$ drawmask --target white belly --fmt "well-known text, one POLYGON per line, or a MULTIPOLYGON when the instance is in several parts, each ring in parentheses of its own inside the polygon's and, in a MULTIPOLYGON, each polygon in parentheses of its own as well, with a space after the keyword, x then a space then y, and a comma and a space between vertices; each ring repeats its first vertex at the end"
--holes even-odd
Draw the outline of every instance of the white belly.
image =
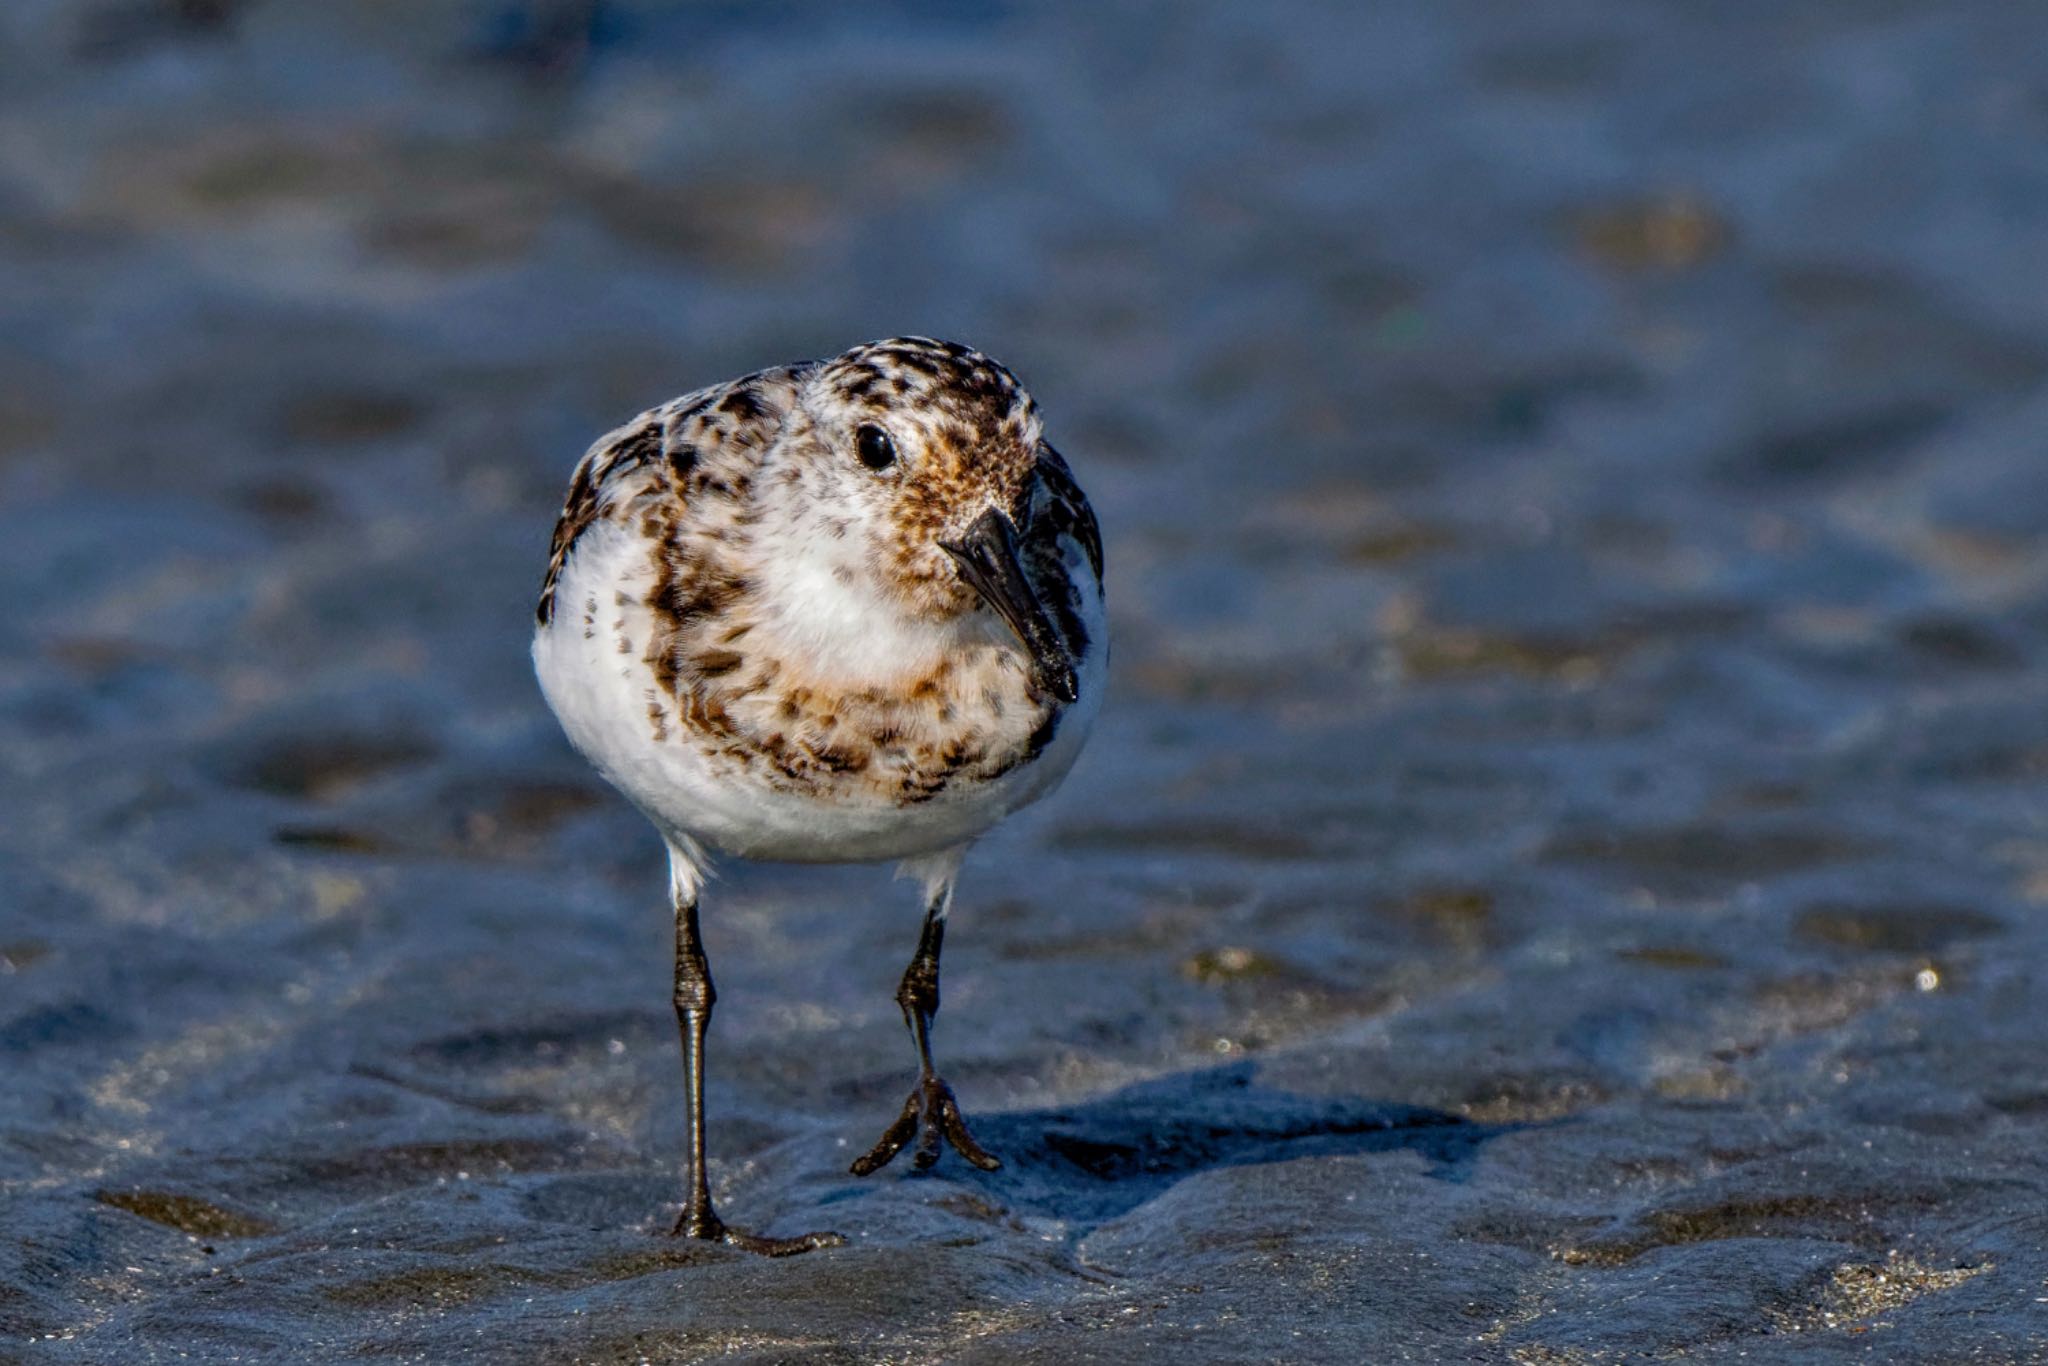
POLYGON ((788 790, 708 750, 679 725, 652 725, 649 710, 667 704, 643 655, 651 626, 645 600, 654 576, 643 543, 609 520, 588 527, 561 575, 552 620, 536 632, 532 653, 541 688, 572 744, 668 837, 684 836, 733 855, 778 861, 849 862, 907 858, 935 853, 969 842, 1012 812, 1050 792, 1071 768, 1099 707, 1106 674, 1105 624, 1095 595, 1084 593, 1086 621, 1095 646, 1082 663, 1078 701, 1064 714, 1052 739, 1033 759, 987 781, 953 781, 927 800, 906 804, 857 786, 827 794, 788 790))

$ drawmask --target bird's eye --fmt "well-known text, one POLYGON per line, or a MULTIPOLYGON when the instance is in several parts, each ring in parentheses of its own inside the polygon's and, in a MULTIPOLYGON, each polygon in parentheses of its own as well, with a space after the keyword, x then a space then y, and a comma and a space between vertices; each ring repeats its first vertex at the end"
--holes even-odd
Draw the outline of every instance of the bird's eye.
POLYGON ((897 454, 893 440, 885 430, 873 424, 863 424, 856 433, 856 452, 862 463, 870 469, 878 471, 886 469, 896 462, 897 454))

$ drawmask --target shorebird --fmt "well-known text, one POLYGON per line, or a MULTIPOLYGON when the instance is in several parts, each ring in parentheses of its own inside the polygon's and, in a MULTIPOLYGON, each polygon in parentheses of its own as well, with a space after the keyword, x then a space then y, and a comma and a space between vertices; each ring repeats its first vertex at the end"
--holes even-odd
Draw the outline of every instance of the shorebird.
POLYGON ((712 1207, 706 1170, 703 1094, 706 1032, 716 996, 699 936, 698 902, 712 851, 753 859, 829 863, 897 860, 923 891, 923 928, 896 995, 917 1051, 918 1078, 898 1117, 851 1168, 867 1176, 916 1139, 915 1165, 932 1165, 943 1141, 983 1170, 1001 1165, 975 1141, 930 1054, 943 934, 962 857, 976 837, 1054 788, 1070 769, 1101 704, 1107 657, 1100 530, 1064 460, 1044 438, 1039 408, 1007 368, 958 343, 912 336, 860 345, 830 360, 780 366, 669 400, 597 440, 574 469, 538 604, 532 656, 544 694, 572 744, 656 826, 667 847, 675 928, 674 992, 688 1100, 687 1177, 676 1233, 777 1256, 840 1244, 838 1233, 768 1238, 729 1227, 712 1207))

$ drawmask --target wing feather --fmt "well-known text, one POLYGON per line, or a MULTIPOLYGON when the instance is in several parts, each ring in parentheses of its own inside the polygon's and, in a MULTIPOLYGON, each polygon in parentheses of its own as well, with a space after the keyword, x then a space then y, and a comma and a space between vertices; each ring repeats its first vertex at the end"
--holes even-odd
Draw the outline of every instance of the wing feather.
POLYGON ((1099 584, 1104 572, 1104 556, 1100 529, 1090 503, 1079 487, 1063 457, 1048 444, 1044 444, 1036 466, 1037 476, 1047 494, 1045 525, 1051 536, 1070 535, 1081 545, 1099 584))
POLYGON ((790 382, 802 367, 780 367, 680 396, 644 413, 595 441, 578 463, 552 537, 549 562, 536 608, 536 623, 544 628, 552 620, 558 581, 580 538, 597 520, 649 494, 665 500, 674 526, 694 493, 707 486, 712 495, 730 495, 779 427, 791 394, 790 382))

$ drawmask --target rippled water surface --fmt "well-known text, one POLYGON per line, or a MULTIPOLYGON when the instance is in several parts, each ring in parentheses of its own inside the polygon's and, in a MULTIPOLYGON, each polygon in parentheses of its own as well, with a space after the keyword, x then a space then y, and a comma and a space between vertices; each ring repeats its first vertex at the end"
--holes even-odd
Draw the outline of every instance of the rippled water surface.
POLYGON ((889 6, 9 0, 0 29, 0 1361, 1625 1361, 2048 1360, 2048 450, 2048 13, 1982 3, 889 6), (730 867, 706 899, 719 990, 710 1090, 713 1186, 731 1219, 777 1233, 836 1226, 851 1246, 782 1263, 669 1241, 682 1123, 658 843, 559 739, 524 659, 531 606, 565 475, 591 434, 685 387, 903 330, 971 339, 1021 371, 1102 514, 1117 642, 1114 695, 1070 784, 976 852, 950 935, 940 1057, 1003 1171, 845 1173, 898 1107, 912 1071, 892 988, 916 936, 915 892, 878 870, 730 867))

